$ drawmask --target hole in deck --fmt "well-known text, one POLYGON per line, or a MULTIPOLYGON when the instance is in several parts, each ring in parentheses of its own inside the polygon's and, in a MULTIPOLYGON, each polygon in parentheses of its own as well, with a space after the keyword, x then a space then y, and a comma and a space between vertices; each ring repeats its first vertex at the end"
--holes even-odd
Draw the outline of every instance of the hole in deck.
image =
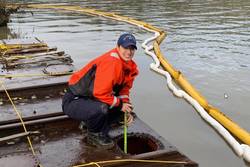
MULTIPOLYGON (((160 145, 157 141, 152 138, 152 137, 144 135, 128 135, 127 140, 127 153, 132 155, 136 155, 149 152, 155 151, 159 149, 160 145)), ((122 137, 118 138, 117 143, 118 146, 123 152, 124 148, 124 139, 125 138, 122 137)))

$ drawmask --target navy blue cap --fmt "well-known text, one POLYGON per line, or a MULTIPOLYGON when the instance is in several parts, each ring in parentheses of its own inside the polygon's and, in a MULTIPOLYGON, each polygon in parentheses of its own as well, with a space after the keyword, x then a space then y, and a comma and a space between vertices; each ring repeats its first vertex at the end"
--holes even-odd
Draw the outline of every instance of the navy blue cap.
POLYGON ((136 43, 136 39, 132 34, 128 33, 125 33, 121 35, 118 40, 117 44, 123 46, 124 48, 128 48, 126 47, 133 46, 136 50, 137 48, 136 43))

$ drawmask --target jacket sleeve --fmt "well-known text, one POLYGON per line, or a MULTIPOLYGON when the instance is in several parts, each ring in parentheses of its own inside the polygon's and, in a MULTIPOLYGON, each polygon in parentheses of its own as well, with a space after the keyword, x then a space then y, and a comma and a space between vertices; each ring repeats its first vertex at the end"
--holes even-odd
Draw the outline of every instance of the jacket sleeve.
POLYGON ((124 103, 129 103, 130 101, 129 94, 130 96, 130 89, 132 88, 135 77, 137 76, 139 72, 138 72, 137 68, 133 70, 133 72, 132 70, 128 76, 126 76, 121 90, 120 90, 118 98, 119 97, 122 101, 124 103))
POLYGON ((109 105, 110 107, 110 109, 114 107, 120 107, 122 106, 122 102, 118 97, 114 96, 113 91, 113 86, 119 81, 121 73, 121 66, 118 62, 114 61, 110 61, 109 59, 101 62, 97 67, 96 73, 95 76, 94 88, 93 95, 99 100, 109 105))

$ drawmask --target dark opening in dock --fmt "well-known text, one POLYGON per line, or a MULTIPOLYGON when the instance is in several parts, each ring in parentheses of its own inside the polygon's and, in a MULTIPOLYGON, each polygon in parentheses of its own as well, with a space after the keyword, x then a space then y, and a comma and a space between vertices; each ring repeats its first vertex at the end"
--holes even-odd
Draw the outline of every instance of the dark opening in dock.
MULTIPOLYGON (((142 134, 140 135, 129 135, 127 138, 127 153, 133 155, 135 155, 150 152, 155 151, 159 149, 159 143, 155 140, 151 139, 153 138, 146 135, 142 135, 142 134)), ((120 138, 118 138, 117 143, 118 147, 123 151, 124 149, 124 138, 122 137, 120 138)))

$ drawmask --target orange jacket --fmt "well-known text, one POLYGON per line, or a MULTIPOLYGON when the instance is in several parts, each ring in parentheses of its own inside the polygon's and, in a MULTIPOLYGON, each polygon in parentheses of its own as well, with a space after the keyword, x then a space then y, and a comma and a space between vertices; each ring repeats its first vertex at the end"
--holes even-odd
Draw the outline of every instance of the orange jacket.
POLYGON ((123 102, 129 102, 129 94, 131 87, 132 89, 133 82, 135 78, 138 74, 137 66, 133 60, 127 62, 122 59, 119 54, 116 48, 115 48, 110 51, 93 60, 81 69, 73 74, 72 75, 69 80, 69 87, 72 93, 77 96, 85 96, 95 98, 109 105, 111 108, 121 106, 123 102))

